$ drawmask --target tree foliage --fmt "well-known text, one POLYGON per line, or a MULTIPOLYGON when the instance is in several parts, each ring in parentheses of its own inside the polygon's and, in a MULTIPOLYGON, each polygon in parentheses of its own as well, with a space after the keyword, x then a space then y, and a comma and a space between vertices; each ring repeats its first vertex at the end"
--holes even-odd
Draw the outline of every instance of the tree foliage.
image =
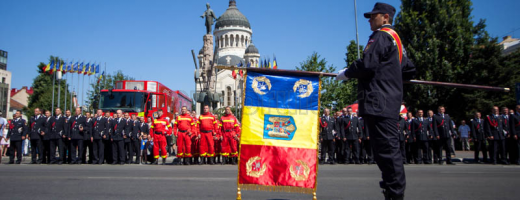
MULTIPOLYGON (((47 65, 41 61, 37 66, 38 76, 34 78, 33 82, 31 86, 33 89, 33 94, 29 96, 28 103, 28 107, 23 108, 23 112, 28 116, 34 115, 34 109, 39 107, 42 111, 45 110, 52 110, 52 104, 53 78, 55 74, 44 73, 44 67, 47 65)), ((54 92, 54 108, 56 108, 58 104, 58 87, 60 87, 60 106, 62 110, 65 108, 65 91, 67 90, 67 94, 71 93, 67 89, 66 84, 67 84, 66 80, 62 79, 61 81, 55 81, 54 92)), ((58 57, 50 56, 49 61, 59 62, 61 65, 65 62, 58 57)), ((68 96, 66 101, 70 102, 70 98, 68 96)))
MULTIPOLYGON (((509 77, 513 74, 518 74, 518 69, 514 69, 515 57, 507 56, 501 56, 501 47, 497 45, 497 39, 489 37, 485 29, 485 21, 481 20, 475 24, 472 15, 471 0, 402 0, 401 11, 396 18, 395 27, 403 42, 409 58, 413 61, 417 68, 416 79, 424 80, 495 86, 513 87, 514 79, 509 77)), ((404 101, 412 111, 419 109, 435 109, 440 105, 444 105, 449 113, 457 120, 471 117, 471 112, 475 110, 489 112, 491 105, 496 104, 500 106, 512 106, 514 102, 514 94, 501 93, 476 90, 458 89, 446 87, 419 85, 405 85, 404 101)))

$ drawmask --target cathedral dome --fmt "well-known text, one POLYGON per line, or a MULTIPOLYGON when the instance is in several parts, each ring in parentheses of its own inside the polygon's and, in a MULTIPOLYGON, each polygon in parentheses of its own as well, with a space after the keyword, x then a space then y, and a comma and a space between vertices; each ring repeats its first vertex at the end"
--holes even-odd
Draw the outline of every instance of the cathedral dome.
POLYGON ((245 54, 250 54, 254 53, 255 54, 259 54, 259 51, 252 42, 250 44, 245 51, 245 54))
POLYGON ((236 6, 236 1, 234 0, 230 0, 228 9, 218 18, 216 23, 215 28, 216 29, 222 28, 228 26, 234 26, 245 27, 251 29, 250 24, 247 18, 240 12, 236 6))

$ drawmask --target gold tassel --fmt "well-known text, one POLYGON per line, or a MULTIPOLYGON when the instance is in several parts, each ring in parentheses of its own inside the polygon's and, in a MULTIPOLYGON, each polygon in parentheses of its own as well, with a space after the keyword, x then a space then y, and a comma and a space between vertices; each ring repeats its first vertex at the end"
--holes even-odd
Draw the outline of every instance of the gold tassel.
POLYGON ((252 184, 239 184, 239 187, 243 190, 265 191, 272 192, 285 192, 294 193, 311 194, 315 194, 314 188, 307 188, 288 186, 268 186, 252 184))
POLYGON ((236 200, 242 200, 241 195, 241 189, 239 186, 237 189, 237 196, 236 200))

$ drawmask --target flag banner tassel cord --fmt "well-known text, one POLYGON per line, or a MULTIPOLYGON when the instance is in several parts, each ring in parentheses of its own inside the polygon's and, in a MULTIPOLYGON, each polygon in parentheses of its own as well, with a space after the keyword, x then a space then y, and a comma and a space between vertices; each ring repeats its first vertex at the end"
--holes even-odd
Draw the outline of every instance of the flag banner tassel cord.
POLYGON ((284 192, 293 193, 310 194, 314 194, 315 190, 312 188, 307 188, 288 186, 268 186, 264 185, 248 184, 239 184, 239 193, 241 189, 242 190, 262 191, 275 192, 284 192))
MULTIPOLYGON (((475 85, 469 84, 454 83, 446 82, 429 81, 421 80, 410 80, 408 81, 403 81, 404 84, 415 84, 426 85, 441 86, 458 88, 469 89, 474 89, 491 91, 502 92, 510 92, 510 88, 506 88, 490 86, 475 85)), ((242 68, 226 66, 216 66, 217 69, 234 70, 242 70, 254 72, 268 73, 271 72, 279 74, 292 75, 319 75, 329 77, 335 77, 338 75, 334 73, 314 72, 307 71, 287 70, 274 69, 262 68, 242 68)))

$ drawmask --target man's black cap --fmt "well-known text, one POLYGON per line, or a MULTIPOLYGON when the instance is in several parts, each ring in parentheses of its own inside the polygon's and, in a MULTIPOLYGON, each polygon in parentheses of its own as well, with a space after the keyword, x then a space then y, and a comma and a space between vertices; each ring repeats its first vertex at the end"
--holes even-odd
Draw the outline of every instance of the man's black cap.
POLYGON ((388 4, 379 2, 377 3, 376 3, 372 11, 370 12, 364 13, 364 17, 366 18, 370 18, 371 16, 371 14, 389 14, 389 16, 393 18, 395 14, 396 10, 394 7, 388 4))

